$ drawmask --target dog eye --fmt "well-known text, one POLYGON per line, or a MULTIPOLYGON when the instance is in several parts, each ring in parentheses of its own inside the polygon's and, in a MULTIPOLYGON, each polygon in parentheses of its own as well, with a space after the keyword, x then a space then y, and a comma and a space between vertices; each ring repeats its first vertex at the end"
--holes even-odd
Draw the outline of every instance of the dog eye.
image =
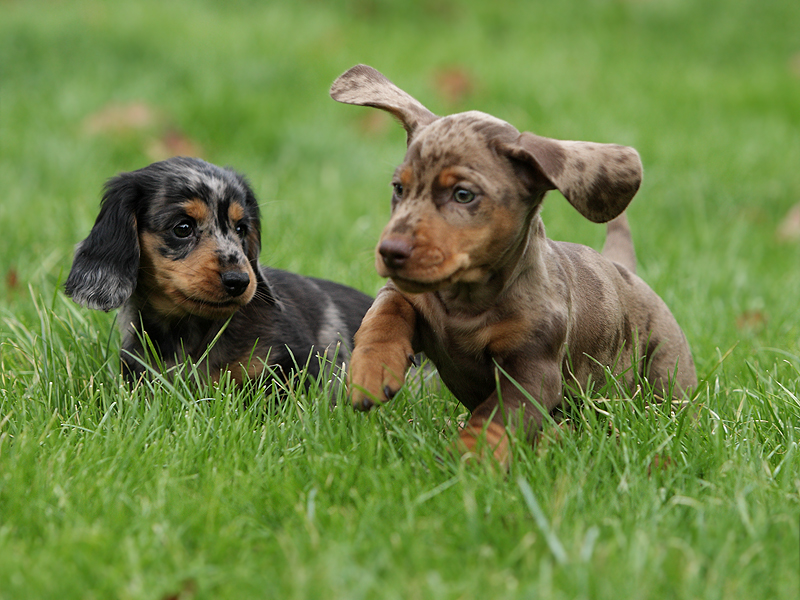
POLYGON ((173 227, 173 232, 176 237, 181 238, 186 238, 193 234, 193 223, 189 220, 186 219, 181 221, 173 227))
POLYGON ((456 202, 461 203, 468 203, 475 199, 475 193, 463 188, 459 188, 454 191, 453 197, 456 202))
POLYGON ((395 196, 399 198, 402 198, 404 190, 403 185, 399 183, 392 183, 393 187, 395 196))
POLYGON ((235 226, 235 230, 236 232, 239 237, 243 238, 247 235, 248 231, 248 229, 247 225, 243 223, 240 223, 235 226))

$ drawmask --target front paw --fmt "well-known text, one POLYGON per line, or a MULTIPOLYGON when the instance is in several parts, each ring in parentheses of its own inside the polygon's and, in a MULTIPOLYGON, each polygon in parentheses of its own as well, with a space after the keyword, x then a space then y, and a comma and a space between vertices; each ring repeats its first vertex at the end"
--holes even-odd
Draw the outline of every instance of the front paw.
POLYGON ((403 385, 406 371, 410 365, 413 358, 402 346, 394 344, 382 344, 355 348, 352 354, 348 369, 348 393, 354 408, 361 410, 369 410, 373 405, 385 402, 394 397, 403 385))
POLYGON ((482 461, 490 458, 503 470, 507 470, 510 458, 509 438, 504 426, 493 421, 486 422, 483 418, 471 418, 459 433, 459 438, 456 445, 458 453, 464 456, 468 455, 482 461))

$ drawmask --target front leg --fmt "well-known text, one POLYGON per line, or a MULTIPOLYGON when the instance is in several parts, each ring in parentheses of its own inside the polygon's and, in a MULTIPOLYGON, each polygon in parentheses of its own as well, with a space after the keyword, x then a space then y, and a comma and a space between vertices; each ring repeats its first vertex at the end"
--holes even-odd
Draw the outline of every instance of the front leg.
POLYGON ((544 417, 561 403, 563 396, 560 365, 556 361, 530 361, 522 373, 507 371, 512 380, 500 373, 499 387, 481 404, 475 409, 466 425, 460 432, 458 446, 461 454, 473 453, 482 458, 489 452, 502 468, 507 468, 510 455, 508 432, 522 428, 528 439, 532 440, 541 428, 544 417), (537 403, 532 402, 517 386, 514 381, 521 386, 537 403))
POLYGON ((354 347, 348 367, 348 392, 354 407, 361 410, 369 410, 375 402, 389 401, 403 385, 406 371, 409 367, 413 358, 413 341, 416 322, 416 313, 413 307, 398 290, 389 284, 380 290, 375 301, 365 316, 354 338, 354 347))

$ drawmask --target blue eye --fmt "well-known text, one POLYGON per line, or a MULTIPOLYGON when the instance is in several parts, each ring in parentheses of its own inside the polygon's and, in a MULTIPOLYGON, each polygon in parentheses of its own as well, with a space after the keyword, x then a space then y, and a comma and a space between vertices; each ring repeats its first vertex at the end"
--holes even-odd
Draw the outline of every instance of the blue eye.
POLYGON ((193 224, 190 220, 184 219, 174 226, 172 230, 175 236, 179 238, 186 238, 192 235, 194 229, 193 224))
POLYGON ((454 191, 453 196, 454 200, 459 203, 468 203, 474 200, 476 194, 464 188, 459 188, 454 191))

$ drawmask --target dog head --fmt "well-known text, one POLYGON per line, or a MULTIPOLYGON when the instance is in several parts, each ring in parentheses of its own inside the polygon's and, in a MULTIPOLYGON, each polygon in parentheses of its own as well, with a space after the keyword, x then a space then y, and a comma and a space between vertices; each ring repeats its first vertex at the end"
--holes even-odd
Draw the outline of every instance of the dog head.
POLYGON ((140 308, 146 305, 168 320, 192 315, 211 319, 228 317, 252 299, 261 280, 258 259, 260 248, 260 221, 258 205, 252 190, 243 176, 197 159, 176 157, 113 178, 106 185, 99 215, 88 237, 77 246, 72 267, 64 289, 77 304, 104 311, 119 307, 135 295, 140 308))
POLYGON ((399 119, 407 133, 407 153, 393 178, 392 217, 383 232, 376 252, 376 267, 382 276, 391 277, 400 288, 408 292, 434 291, 459 282, 470 283, 484 280, 515 255, 514 250, 526 240, 531 221, 547 191, 557 189, 585 218, 602 224, 623 212, 639 188, 643 169, 637 152, 632 148, 609 144, 555 140, 516 130, 513 126, 490 115, 476 111, 438 117, 371 67, 359 64, 340 76, 331 87, 331 96, 339 102, 381 108, 399 119))

